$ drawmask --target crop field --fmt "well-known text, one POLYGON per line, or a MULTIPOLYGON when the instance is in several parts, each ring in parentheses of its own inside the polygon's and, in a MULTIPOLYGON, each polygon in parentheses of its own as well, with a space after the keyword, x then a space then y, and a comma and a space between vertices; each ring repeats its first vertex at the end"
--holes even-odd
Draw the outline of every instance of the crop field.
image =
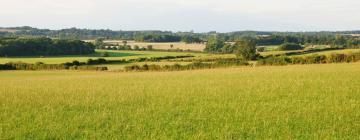
POLYGON ((6 71, 0 72, 0 138, 5 139, 356 139, 360 138, 360 62, 349 64, 298 65, 274 67, 268 66, 251 68, 251 67, 174 72, 134 72, 126 73, 104 72, 64 71, 6 71))
MULTIPOLYGON (((153 43, 143 42, 127 41, 127 44, 133 47, 136 45, 140 47, 141 48, 145 48, 149 45, 152 45, 154 49, 163 50, 174 50, 178 49, 185 50, 189 50, 202 52, 204 50, 205 46, 205 44, 200 44, 202 43, 196 44, 187 44, 183 42, 179 42, 161 43, 153 43), (174 47, 171 47, 172 46, 174 47)), ((103 42, 113 44, 123 44, 121 40, 108 40, 103 42)))

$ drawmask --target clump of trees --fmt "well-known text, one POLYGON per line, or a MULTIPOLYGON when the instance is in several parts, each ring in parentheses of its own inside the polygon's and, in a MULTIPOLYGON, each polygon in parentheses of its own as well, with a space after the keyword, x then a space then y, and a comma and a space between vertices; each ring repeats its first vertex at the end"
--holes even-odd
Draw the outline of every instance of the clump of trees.
POLYGON ((135 41, 144 42, 179 42, 181 41, 187 43, 201 43, 204 41, 198 36, 193 35, 189 35, 171 34, 139 34, 141 35, 136 35, 134 38, 135 41))
POLYGON ((139 35, 135 36, 134 40, 136 41, 143 42, 179 42, 181 41, 181 37, 177 35, 172 35, 168 34, 164 35, 156 34, 149 34, 145 35, 139 35))
POLYGON ((200 37, 191 35, 184 35, 183 37, 182 35, 181 41, 189 44, 192 43, 202 43, 203 41, 200 37))
POLYGON ((241 58, 245 60, 255 60, 258 55, 256 53, 256 41, 254 39, 250 38, 243 38, 235 43, 234 45, 236 49, 236 53, 237 57, 241 58))
POLYGON ((55 40, 48 38, 42 37, 40 38, 0 38, 0 56, 20 56, 43 55, 47 56, 56 55, 77 55, 90 54, 95 53, 95 47, 93 44, 78 40, 55 40))
POLYGON ((220 53, 223 51, 221 51, 224 46, 225 46, 225 42, 224 39, 218 36, 211 36, 213 37, 209 37, 204 50, 205 52, 214 53, 220 53))
POLYGON ((295 43, 285 43, 281 45, 279 45, 281 46, 277 49, 281 51, 292 50, 301 50, 304 48, 300 45, 295 43))
POLYGON ((238 40, 237 40, 235 44, 225 43, 224 39, 218 36, 214 36, 210 38, 209 38, 205 48, 204 50, 205 52, 214 53, 235 53, 238 57, 243 59, 246 60, 252 60, 256 58, 258 56, 256 52, 256 40, 255 40, 252 38, 248 37, 244 37, 238 40))

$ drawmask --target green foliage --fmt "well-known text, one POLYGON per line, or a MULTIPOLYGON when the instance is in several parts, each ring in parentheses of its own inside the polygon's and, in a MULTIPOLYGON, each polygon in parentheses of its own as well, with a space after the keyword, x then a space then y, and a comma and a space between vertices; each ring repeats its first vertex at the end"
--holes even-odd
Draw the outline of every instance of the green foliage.
POLYGON ((202 43, 203 42, 200 38, 200 37, 188 35, 186 35, 182 37, 181 40, 182 41, 186 43, 202 43))
POLYGON ((126 66, 124 69, 124 71, 176 71, 187 70, 204 69, 208 69, 222 67, 242 66, 250 65, 249 64, 249 63, 245 61, 238 59, 221 59, 212 63, 208 63, 199 61, 184 65, 177 64, 161 66, 159 65, 150 65, 144 64, 143 66, 135 65, 126 66))
POLYGON ((220 38, 222 37, 217 36, 213 36, 209 38, 206 44, 206 48, 203 50, 206 52, 213 53, 217 53, 221 52, 221 50, 224 46, 225 44, 224 39, 220 38))
POLYGON ((47 38, 0 38, 0 56, 19 56, 42 55, 77 55, 90 54, 95 53, 95 47, 93 44, 85 42, 78 40, 54 40, 47 38))
POLYGON ((135 36, 134 40, 136 41, 143 42, 179 42, 181 41, 181 37, 177 35, 165 34, 164 35, 160 34, 148 34, 146 35, 139 35, 135 36))
POLYGON ((221 49, 221 52, 224 54, 233 54, 235 50, 235 47, 237 46, 229 44, 226 43, 221 49))
POLYGON ((265 47, 259 47, 255 50, 257 50, 257 52, 265 52, 265 47))
POLYGON ((302 50, 303 48, 301 45, 293 43, 285 43, 281 45, 281 46, 277 49, 281 51, 292 50, 302 50))
POLYGON ((335 63, 342 63, 346 62, 347 63, 352 62, 356 62, 360 61, 360 52, 356 53, 342 54, 338 54, 334 53, 329 56, 323 55, 311 55, 303 57, 297 57, 277 56, 272 56, 265 59, 260 59, 257 63, 257 65, 279 65, 298 64, 316 64, 335 63))
POLYGON ((234 44, 234 46, 236 49, 236 53, 237 57, 247 60, 251 60, 256 59, 256 41, 254 39, 250 38, 243 38, 239 40, 234 44))
POLYGON ((107 67, 99 67, 87 66, 93 64, 94 64, 97 62, 99 64, 106 60, 105 59, 91 60, 89 58, 88 63, 78 62, 80 61, 75 60, 72 62, 68 62, 61 64, 46 64, 42 62, 37 62, 34 64, 25 63, 21 62, 12 62, 4 64, 0 64, 0 70, 92 70, 103 71, 107 70, 107 67))
POLYGON ((99 38, 95 39, 95 40, 94 44, 97 49, 104 49, 106 44, 102 41, 104 41, 104 38, 99 38))
POLYGON ((111 55, 109 53, 105 51, 106 52, 103 52, 101 53, 101 57, 109 57, 111 55))

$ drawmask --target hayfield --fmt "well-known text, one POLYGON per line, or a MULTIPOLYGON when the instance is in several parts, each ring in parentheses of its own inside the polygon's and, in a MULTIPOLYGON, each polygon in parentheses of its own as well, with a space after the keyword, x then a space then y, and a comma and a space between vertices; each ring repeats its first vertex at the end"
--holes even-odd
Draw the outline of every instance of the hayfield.
MULTIPOLYGON (((127 41, 127 44, 133 47, 136 45, 140 47, 141 48, 145 48, 149 45, 152 45, 153 47, 153 49, 164 50, 174 50, 178 49, 185 50, 189 50, 202 52, 204 50, 205 46, 205 44, 199 43, 198 44, 194 43, 189 44, 182 42, 177 42, 161 43, 145 42, 127 41), (173 47, 170 46, 172 45, 173 47)), ((103 42, 106 42, 104 43, 115 44, 113 45, 119 44, 123 44, 121 40, 108 40, 103 42)))
POLYGON ((244 67, 225 69, 220 69, 174 72, 144 72, 124 73, 102 72, 64 71, 0 71, 0 138, 5 139, 360 139, 360 62, 350 64, 300 65, 273 67, 244 67))

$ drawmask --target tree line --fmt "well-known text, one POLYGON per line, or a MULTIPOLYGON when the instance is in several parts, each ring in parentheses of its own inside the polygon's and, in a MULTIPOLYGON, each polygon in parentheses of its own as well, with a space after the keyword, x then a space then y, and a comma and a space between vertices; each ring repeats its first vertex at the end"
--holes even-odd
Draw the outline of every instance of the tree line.
POLYGON ((79 40, 62 40, 52 39, 44 37, 39 37, 41 38, 0 38, 0 56, 23 56, 42 55, 46 56, 57 55, 79 55, 90 54, 95 53, 95 47, 93 44, 89 43, 79 40))
MULTIPOLYGON (((159 31, 155 30, 143 31, 115 31, 107 29, 105 30, 99 30, 83 29, 73 28, 57 30, 41 29, 34 28, 26 26, 25 27, 3 28, 5 29, 14 30, 17 32, 0 32, 0 36, 9 37, 19 36, 26 37, 32 36, 33 37, 48 37, 62 39, 92 39, 101 38, 110 39, 133 40, 156 41, 165 42, 175 41, 194 42, 207 41, 208 38, 214 35, 223 37, 226 42, 234 42, 240 38, 245 37, 256 37, 257 39, 258 45, 280 45, 286 42, 291 43, 307 44, 305 43, 318 44, 327 44, 329 45, 334 43, 333 41, 339 36, 343 36, 347 40, 351 38, 359 38, 351 36, 351 34, 360 34, 360 31, 356 31, 318 32, 276 32, 254 31, 241 31, 225 33, 218 33, 213 31, 205 33, 183 32, 159 31)), ((338 38, 339 43, 341 44, 341 38, 338 38)))
POLYGON ((271 56, 263 59, 259 59, 259 62, 258 60, 257 65, 279 65, 298 64, 316 64, 335 63, 344 63, 344 62, 348 63, 352 62, 356 62, 360 61, 360 52, 356 52, 358 53, 341 54, 335 53, 328 55, 316 55, 318 54, 306 56, 302 57, 302 56, 293 57, 289 57, 284 55, 276 56, 271 56))
POLYGON ((305 39, 301 37, 287 36, 274 36, 272 35, 264 37, 252 37, 244 36, 240 38, 233 42, 227 42, 223 36, 218 35, 214 35, 209 37, 206 44, 205 52, 212 53, 217 53, 230 54, 234 53, 238 56, 243 58, 247 60, 253 60, 261 56, 256 52, 260 52, 264 51, 264 47, 256 47, 262 45, 279 45, 281 46, 277 49, 282 51, 287 50, 301 50, 305 48, 302 45, 316 44, 314 45, 329 45, 333 48, 337 48, 341 49, 348 48, 360 48, 360 38, 352 36, 337 36, 326 38, 323 40, 317 40, 316 36, 313 39, 312 37, 313 41, 305 39))

